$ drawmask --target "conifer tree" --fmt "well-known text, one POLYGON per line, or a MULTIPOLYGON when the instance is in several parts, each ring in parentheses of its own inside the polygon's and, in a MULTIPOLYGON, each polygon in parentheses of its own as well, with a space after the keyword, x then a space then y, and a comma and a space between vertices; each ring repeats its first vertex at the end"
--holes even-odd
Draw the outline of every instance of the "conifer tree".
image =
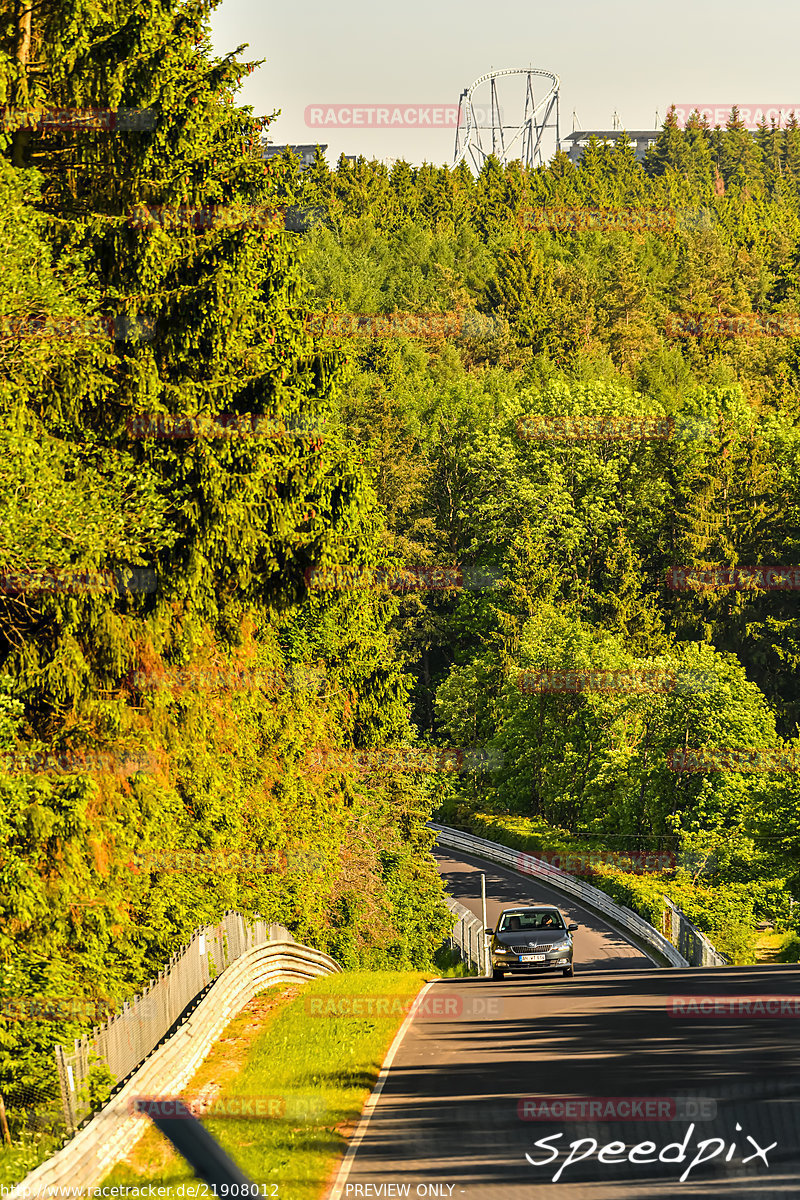
POLYGON ((593 135, 584 149, 577 171, 577 181, 584 203, 605 206, 609 200, 609 186, 607 178, 608 167, 614 150, 607 142, 601 144, 593 135))
POLYGON ((509 321, 520 342, 542 350, 553 317, 552 302, 552 270, 545 261, 540 249, 529 240, 503 252, 499 258, 497 276, 488 289, 487 298, 492 309, 509 321))
POLYGON ((616 140, 608 162, 608 172, 613 182, 613 193, 611 200, 614 206, 639 206, 643 202, 645 178, 643 168, 637 160, 633 147, 625 133, 616 140))
POLYGON ((781 164, 785 175, 794 182, 796 186, 800 183, 800 124, 794 110, 788 118, 784 131, 781 158, 781 164))
MULTIPOLYGON (((0 101, 27 85, 32 103, 70 109, 137 110, 149 116, 139 127, 34 129, 24 143, 0 129, 2 219, 12 263, 0 285, 0 317, 106 319, 103 336, 33 339, 31 355, 0 339, 4 447, 20 447, 12 496, 23 518, 26 500, 55 515, 55 527, 32 538, 30 518, 1 529, 11 563, 111 572, 114 587, 54 591, 21 606, 0 605, 0 707, 14 715, 3 749, 19 754, 60 753, 72 770, 0 767, 4 877, 0 934, 0 963, 22 963, 15 976, 0 975, 0 994, 131 996, 197 926, 234 907, 281 921, 348 964, 428 961, 442 934, 438 876, 424 852, 426 805, 412 780, 382 777, 367 786, 356 770, 315 773, 308 762, 322 745, 371 746, 408 740, 407 690, 389 626, 397 605, 391 593, 314 589, 315 572, 334 566, 375 573, 387 559, 385 534, 360 455, 337 415, 346 364, 306 326, 295 235, 283 228, 281 211, 301 186, 291 158, 265 163, 251 152, 262 126, 233 96, 249 65, 211 52, 207 0, 127 3, 68 0, 33 5, 29 61, 16 57, 17 31, 2 27, 0 101), (217 865, 176 879, 152 862, 175 847, 214 855, 217 865), (224 853, 244 852, 272 860, 276 870, 253 874, 224 868, 224 853), (312 669, 324 680, 322 695, 284 683, 295 668, 312 669), (311 866, 280 869, 300 853, 311 866), (433 907, 410 915, 423 894, 433 907)), ((55 1026, 31 1042, 22 1027, 0 1047, 0 1090, 8 1097, 15 1063, 39 1078, 49 1069, 51 1043, 78 1031, 55 1026)), ((367 205, 371 172, 360 164, 345 181, 367 205)))
POLYGON ((475 226, 482 235, 489 237, 497 231, 499 226, 508 218, 508 212, 504 203, 506 189, 504 171, 495 155, 489 155, 484 162, 476 183, 475 196, 475 226))
POLYGON ((685 173, 694 188, 695 198, 708 198, 713 184, 714 171, 710 143, 708 124, 694 112, 687 121, 684 133, 685 155, 685 173))
POLYGON ((390 184, 394 199, 394 203, 399 219, 404 221, 416 215, 418 203, 415 181, 415 173, 406 161, 398 160, 392 167, 390 173, 390 184))
POLYGON ((459 222, 462 226, 471 222, 473 213, 475 192, 475 180, 473 175, 466 163, 462 161, 456 168, 448 173, 454 187, 454 211, 457 215, 459 222))
POLYGON ((760 146, 753 137, 740 117, 738 108, 734 106, 727 122, 725 132, 722 136, 719 168, 727 188, 730 183, 734 183, 741 187, 758 185, 762 179, 761 163, 762 155, 760 146))
POLYGON ((684 131, 680 127, 674 106, 668 110, 660 136, 654 147, 649 148, 645 161, 645 166, 648 173, 654 176, 663 176, 669 169, 683 175, 688 166, 684 131))
POLYGON ((606 326, 605 333, 613 360, 618 366, 629 369, 652 339, 654 331, 648 318, 647 289, 628 236, 622 234, 614 236, 603 302, 606 326))
POLYGON ((756 134, 756 142, 761 157, 763 178, 770 192, 774 192, 782 176, 781 163, 782 133, 776 119, 772 118, 770 125, 764 120, 759 124, 756 134))

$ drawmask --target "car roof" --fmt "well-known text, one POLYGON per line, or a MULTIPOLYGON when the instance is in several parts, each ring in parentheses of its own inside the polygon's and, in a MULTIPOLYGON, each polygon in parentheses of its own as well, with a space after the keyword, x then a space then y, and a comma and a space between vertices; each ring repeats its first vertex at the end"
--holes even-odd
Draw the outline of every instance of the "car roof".
POLYGON ((519 915, 537 912, 561 912, 555 905, 535 905, 533 906, 517 906, 502 910, 500 916, 509 915, 519 915))

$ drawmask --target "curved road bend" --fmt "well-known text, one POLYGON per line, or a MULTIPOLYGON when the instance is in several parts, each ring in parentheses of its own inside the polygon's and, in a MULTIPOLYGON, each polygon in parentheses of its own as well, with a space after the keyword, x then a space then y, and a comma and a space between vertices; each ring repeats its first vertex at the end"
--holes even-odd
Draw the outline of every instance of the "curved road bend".
POLYGON ((451 853, 439 855, 440 868, 456 898, 479 913, 479 869, 486 871, 489 924, 502 906, 522 900, 555 902, 582 926, 576 937, 576 976, 492 981, 473 979, 442 980, 429 989, 398 1050, 346 1178, 328 1195, 333 1198, 441 1196, 477 1200, 629 1200, 636 1198, 703 1200, 789 1200, 800 1188, 800 970, 790 967, 659 970, 600 920, 530 880, 494 864, 451 853), (673 1015, 672 997, 713 997, 730 1000, 713 1016, 673 1015), (759 997, 786 996, 783 1013, 795 1008, 798 1015, 756 1016, 759 997), (557 1106, 572 1099, 570 1112, 557 1106))
MULTIPOLYGON (((653 960, 605 921, 582 907, 571 898, 526 876, 462 852, 437 850, 434 855, 448 891, 459 902, 480 917, 480 872, 486 873, 487 916, 488 927, 494 928, 502 908, 521 903, 552 903, 558 906, 568 921, 578 923, 580 928, 574 936, 574 960, 576 972, 587 970, 612 970, 649 969, 656 965, 653 960)), ((543 976, 534 976, 534 985, 545 981, 543 976)))

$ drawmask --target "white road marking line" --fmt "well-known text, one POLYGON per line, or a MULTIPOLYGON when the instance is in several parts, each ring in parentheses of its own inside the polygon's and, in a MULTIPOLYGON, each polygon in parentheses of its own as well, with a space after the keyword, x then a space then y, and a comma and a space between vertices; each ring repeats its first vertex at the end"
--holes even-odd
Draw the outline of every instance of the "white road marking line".
POLYGON ((435 979, 426 984, 418 994, 410 1012, 406 1016, 389 1049, 380 1070, 376 1085, 367 1100, 354 1135, 349 1145, 334 1182, 325 1200, 340 1200, 353 1162, 362 1141, 387 1079, 393 1062, 409 1026, 414 1018, 418 1004, 432 986, 441 980, 435 979))

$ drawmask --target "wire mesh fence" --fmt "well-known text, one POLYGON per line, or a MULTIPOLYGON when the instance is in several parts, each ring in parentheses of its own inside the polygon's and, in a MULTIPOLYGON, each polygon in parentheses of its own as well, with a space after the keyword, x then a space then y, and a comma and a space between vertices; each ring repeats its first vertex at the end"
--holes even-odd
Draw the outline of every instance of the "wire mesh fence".
POLYGON ((42 1140, 48 1141, 60 1139, 66 1131, 61 1093, 55 1073, 50 1084, 28 1084, 15 1082, 12 1097, 5 1097, 3 1105, 10 1134, 14 1143, 21 1145, 42 1140))
POLYGON ((339 973, 343 968, 326 953, 298 944, 273 925, 271 932, 278 935, 231 962, 218 980, 202 994, 173 1031, 114 1092, 110 1099, 61 1146, 45 1158, 35 1154, 28 1174, 7 1192, 7 1200, 30 1200, 35 1197, 87 1194, 90 1189, 96 1193, 113 1166, 127 1155, 145 1131, 138 1104, 142 1097, 179 1098, 231 1021, 256 996, 277 983, 302 984, 318 976, 339 973))
POLYGON ((716 949, 709 940, 667 896, 663 896, 665 907, 662 914, 662 932, 679 951, 691 966, 699 967, 729 965, 731 960, 716 949))
POLYGON ((456 920, 451 934, 445 943, 456 952, 469 969, 476 969, 479 974, 488 975, 488 950, 482 922, 468 909, 450 897, 446 897, 445 902, 456 920))
POLYGON ((257 918, 248 918, 237 912, 227 912, 218 924, 196 930, 187 946, 176 953, 142 993, 126 1003, 105 1022, 74 1042, 73 1050, 57 1045, 55 1055, 64 1119, 69 1129, 76 1129, 93 1109, 92 1081, 99 1070, 105 1078, 109 1071, 115 1085, 127 1078, 161 1042, 186 1010, 224 969, 252 948, 276 939, 294 941, 286 929, 257 918))

